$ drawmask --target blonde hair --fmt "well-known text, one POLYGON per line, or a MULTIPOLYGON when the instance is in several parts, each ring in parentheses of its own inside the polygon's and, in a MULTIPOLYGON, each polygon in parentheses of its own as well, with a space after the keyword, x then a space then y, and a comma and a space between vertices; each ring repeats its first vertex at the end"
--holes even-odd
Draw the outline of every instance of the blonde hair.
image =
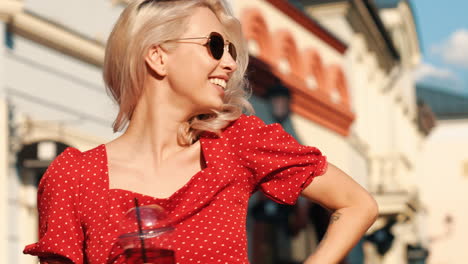
POLYGON ((196 7, 207 7, 212 10, 226 30, 227 37, 236 47, 238 68, 233 74, 226 88, 222 110, 193 117, 180 127, 178 135, 179 144, 189 145, 194 143, 205 130, 218 134, 232 121, 237 119, 244 110, 252 112, 252 107, 247 100, 248 94, 248 85, 245 74, 248 63, 248 54, 241 30, 240 22, 234 17, 225 0, 184 0, 162 1, 148 1, 143 4, 144 0, 135 0, 129 4, 122 13, 108 39, 103 70, 103 75, 106 86, 111 95, 120 108, 113 125, 114 132, 123 130, 130 121, 142 92, 145 76, 149 73, 145 63, 144 56, 152 45, 160 45, 169 40, 179 38, 186 28, 188 20, 196 7))

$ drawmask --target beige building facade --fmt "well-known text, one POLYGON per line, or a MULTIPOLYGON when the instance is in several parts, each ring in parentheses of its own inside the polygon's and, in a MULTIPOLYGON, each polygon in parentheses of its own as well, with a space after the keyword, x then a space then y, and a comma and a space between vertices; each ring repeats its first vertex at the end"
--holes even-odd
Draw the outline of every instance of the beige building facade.
POLYGON ((56 142, 86 150, 113 138, 110 127, 115 110, 102 85, 101 70, 104 48, 102 37, 107 35, 122 6, 116 5, 109 1, 82 1, 73 8, 71 1, 50 1, 46 4, 42 1, 1 0, 0 5, 0 147, 0 194, 0 263, 16 263, 20 264, 37 263, 37 258, 21 254, 24 246, 37 240, 37 226, 36 195, 40 169, 56 155, 56 142), (21 150, 38 143, 36 160, 19 160, 21 150))
POLYGON ((468 187, 468 94, 455 93, 444 87, 439 87, 430 83, 419 83, 418 88, 418 98, 420 102, 430 106, 437 117, 437 125, 429 135, 420 158, 418 180, 420 188, 421 200, 426 214, 425 221, 420 224, 425 228, 428 237, 427 244, 430 249, 429 263, 433 264, 454 263, 459 263, 468 257, 464 246, 468 232, 466 224, 468 220, 468 214, 464 207, 468 199, 466 194, 468 187))
POLYGON ((426 213, 426 220, 421 223, 426 230, 428 238, 427 243, 431 253, 428 263, 433 264, 447 264, 463 262, 468 256, 465 245, 468 234, 468 212, 464 208, 468 201, 467 191, 468 187, 468 119, 459 119, 455 120, 438 120, 437 126, 431 133, 425 145, 424 150, 420 158, 421 170, 418 180, 421 190, 421 200, 425 207, 426 213))
POLYGON ((394 236, 392 246, 384 253, 377 253, 375 245, 364 245, 366 253, 366 263, 408 263, 408 246, 423 247, 427 239, 424 228, 420 224, 420 220, 425 218, 420 201, 419 168, 419 158, 422 153, 426 135, 419 125, 420 113, 416 103, 415 84, 412 77, 412 73, 419 63, 421 58, 418 36, 411 4, 407 1, 302 1, 306 11, 337 35, 349 45, 347 56, 347 66, 354 108, 357 118, 353 125, 350 139, 359 143, 366 159, 368 168, 368 188, 375 196, 379 204, 381 217, 371 229, 370 233, 387 226, 394 236))

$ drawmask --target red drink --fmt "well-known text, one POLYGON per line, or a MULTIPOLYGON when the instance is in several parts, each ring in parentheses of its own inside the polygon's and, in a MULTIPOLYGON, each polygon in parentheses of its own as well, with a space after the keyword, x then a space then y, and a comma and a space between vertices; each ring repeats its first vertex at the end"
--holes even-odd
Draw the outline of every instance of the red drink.
POLYGON ((176 264, 175 258, 175 254, 173 250, 164 249, 158 248, 149 248, 145 249, 146 261, 147 262, 143 262, 142 252, 141 248, 130 248, 125 250, 125 255, 127 260, 126 264, 147 264, 145 263, 152 264, 176 264))

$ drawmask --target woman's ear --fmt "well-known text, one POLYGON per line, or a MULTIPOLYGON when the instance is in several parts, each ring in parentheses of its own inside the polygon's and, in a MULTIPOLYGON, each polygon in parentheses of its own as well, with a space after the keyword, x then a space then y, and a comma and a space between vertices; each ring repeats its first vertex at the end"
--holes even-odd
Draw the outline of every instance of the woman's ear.
POLYGON ((166 68, 167 58, 166 53, 161 47, 157 45, 152 45, 149 49, 145 57, 146 64, 158 75, 161 76, 166 76, 167 74, 166 68))

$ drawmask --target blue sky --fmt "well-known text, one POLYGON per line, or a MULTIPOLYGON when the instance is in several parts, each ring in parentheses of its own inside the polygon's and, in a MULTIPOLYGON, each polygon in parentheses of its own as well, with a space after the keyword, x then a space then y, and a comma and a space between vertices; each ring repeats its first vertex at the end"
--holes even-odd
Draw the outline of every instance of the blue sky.
POLYGON ((418 69, 415 74, 416 79, 420 82, 430 83, 445 89, 460 93, 468 94, 468 0, 452 0, 448 1, 438 0, 410 0, 413 5, 415 13, 415 17, 418 28, 423 57, 422 65, 418 69))

